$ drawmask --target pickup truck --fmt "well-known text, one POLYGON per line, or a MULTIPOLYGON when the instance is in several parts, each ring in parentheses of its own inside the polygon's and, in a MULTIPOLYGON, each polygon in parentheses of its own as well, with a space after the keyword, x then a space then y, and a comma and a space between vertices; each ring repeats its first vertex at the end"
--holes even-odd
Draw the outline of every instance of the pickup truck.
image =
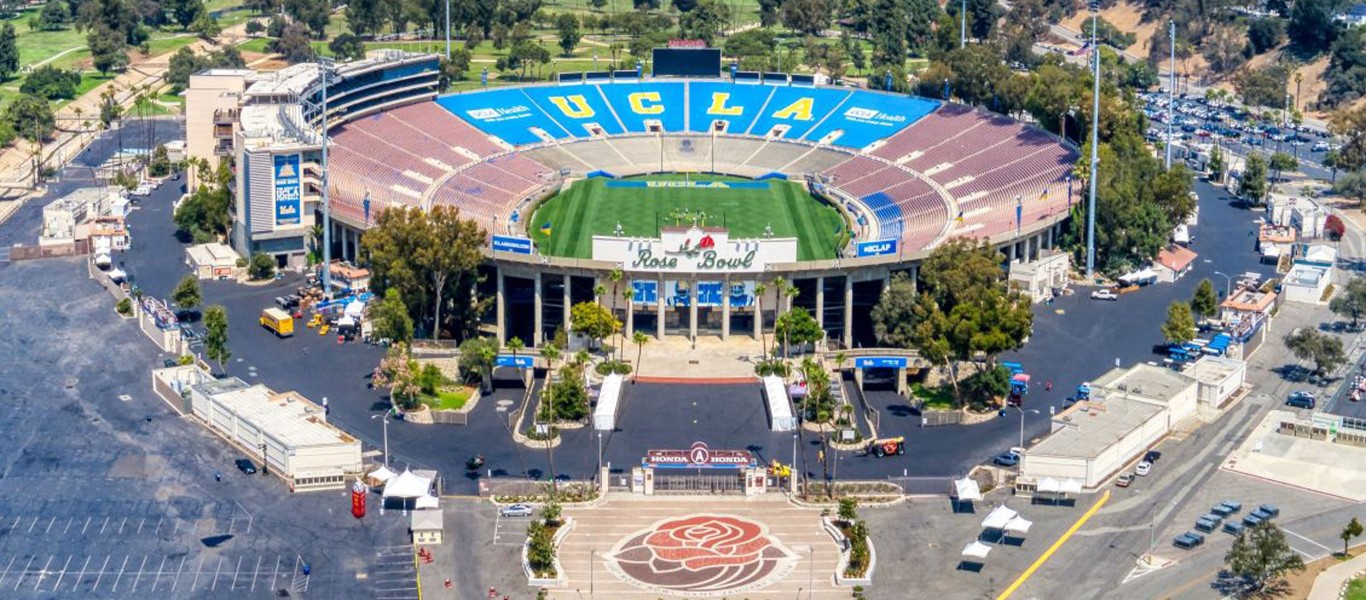
POLYGON ((1115 292, 1107 288, 1103 288, 1092 292, 1090 295, 1091 299, 1113 301, 1117 301, 1119 297, 1115 292))

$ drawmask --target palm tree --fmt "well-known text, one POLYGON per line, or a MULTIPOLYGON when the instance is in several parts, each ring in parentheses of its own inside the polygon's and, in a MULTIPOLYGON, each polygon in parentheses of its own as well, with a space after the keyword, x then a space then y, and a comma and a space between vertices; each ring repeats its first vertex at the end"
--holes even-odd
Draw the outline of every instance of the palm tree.
MULTIPOLYGON (((606 287, 600 284, 595 285, 593 290, 594 296, 598 303, 600 304, 601 297, 606 294, 606 287)), ((615 302, 615 295, 612 299, 614 306, 615 302)), ((613 314, 612 318, 615 319, 615 315, 613 314)), ((602 340, 603 343, 607 340, 602 340)))
MULTIPOLYGON (((611 288, 611 313, 613 318, 616 319, 616 313, 618 294, 618 288, 623 276, 622 272, 619 268, 615 268, 606 276, 612 285, 611 288)), ((623 339, 620 345, 624 345, 624 331, 623 334, 623 339)), ((614 339, 618 336, 614 333, 613 337, 614 339)), ((619 345, 614 342, 614 345, 619 345)))
MULTIPOLYGON (((548 431, 554 432, 554 418, 555 408, 553 402, 553 385, 554 361, 560 357, 560 350, 553 342, 541 348, 540 353, 541 357, 546 360, 548 367, 544 390, 543 388, 542 398, 548 409, 548 431)), ((556 474, 553 457, 553 446, 550 442, 552 438, 547 438, 546 448, 548 456, 548 460, 552 481, 551 496, 552 502, 555 498, 557 487, 556 474)))
POLYGON ((758 321, 758 326, 761 336, 761 346, 763 353, 764 360, 768 359, 768 351, 766 339, 766 331, 764 328, 762 307, 761 300, 767 290, 767 286, 762 283, 757 283, 754 288, 755 300, 755 317, 758 321))
POLYGON ((643 352, 643 346, 649 342, 649 336, 640 331, 635 331, 632 337, 632 341, 637 345, 638 351, 637 359, 634 370, 633 384, 638 379, 643 352))
MULTIPOLYGON (((525 349, 525 344, 519 337, 515 336, 506 341, 505 347, 512 353, 514 365, 517 363, 518 352, 525 349)), ((521 367, 517 366, 519 373, 521 372, 521 367)))

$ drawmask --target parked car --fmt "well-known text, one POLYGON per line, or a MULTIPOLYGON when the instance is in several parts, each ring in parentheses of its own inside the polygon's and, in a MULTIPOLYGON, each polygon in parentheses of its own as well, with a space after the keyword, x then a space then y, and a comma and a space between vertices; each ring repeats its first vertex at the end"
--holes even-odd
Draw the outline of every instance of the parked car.
POLYGON ((1245 528, 1243 524, 1233 521, 1225 522, 1222 528, 1222 531, 1236 536, 1241 534, 1245 528))
POLYGON ((163 366, 167 368, 174 367, 178 365, 177 359, 173 358, 167 358, 163 360, 163 366))
POLYGON ((1114 301, 1118 300, 1119 296, 1113 291, 1107 288, 1103 288, 1092 292, 1090 295, 1091 299, 1114 301))
POLYGON ((522 504, 515 504, 506 506, 500 508, 499 513, 500 517, 532 517, 534 510, 530 505, 522 504))
POLYGON ((1254 511, 1254 512, 1245 516, 1242 522, 1245 527, 1253 527, 1262 523, 1265 519, 1254 511))
POLYGON ((1161 451, 1151 450, 1144 454, 1143 462, 1153 463, 1160 459, 1162 455, 1161 451))
POLYGON ((1135 467, 1135 474, 1141 476, 1145 476, 1149 474, 1151 469, 1152 464, 1146 461, 1139 462, 1135 467))
POLYGON ((255 474, 257 470, 254 464, 251 460, 244 458, 240 458, 235 461, 235 467, 245 474, 255 474))
POLYGON ((1008 451, 997 455, 993 459, 993 463, 996 465, 1006 467, 1013 467, 1019 465, 1020 455, 1013 451, 1008 451))
POLYGON ((1116 482, 1116 487, 1126 488, 1131 485, 1135 478, 1134 474, 1130 472, 1120 475, 1116 482))
POLYGON ((1288 406, 1306 409, 1314 409, 1316 406, 1316 400, 1313 394, 1307 391, 1300 390, 1292 393, 1287 399, 1285 403, 1288 406))
POLYGON ((1263 504, 1256 509, 1252 514, 1259 514, 1264 515, 1263 519, 1270 519, 1279 516, 1279 508, 1270 504, 1263 504))
POLYGON ((1173 542, 1176 547, 1189 550, 1203 544, 1204 540, 1204 535, 1193 531, 1189 531, 1176 537, 1173 542))

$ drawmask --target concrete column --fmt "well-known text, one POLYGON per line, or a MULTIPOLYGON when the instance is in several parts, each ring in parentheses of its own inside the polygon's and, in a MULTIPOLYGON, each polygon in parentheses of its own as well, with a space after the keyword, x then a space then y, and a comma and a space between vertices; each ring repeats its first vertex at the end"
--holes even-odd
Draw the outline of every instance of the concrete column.
POLYGON ((843 316, 843 336, 842 341, 844 348, 852 348, 852 340, 853 302, 853 282, 851 276, 846 275, 845 280, 843 316))
POLYGON ((657 293, 656 308, 657 312, 656 327, 656 340, 663 340, 665 335, 665 297, 664 280, 662 274, 657 280, 657 293))
POLYGON ((1053 248, 1055 244, 1055 236, 1057 228, 1055 224, 1054 226, 1050 226, 1047 230, 1047 243, 1046 247, 1049 249, 1053 248))
POLYGON ((625 330, 625 341, 628 343, 633 336, 634 332, 633 316, 634 312, 633 308, 634 300, 632 299, 628 300, 627 299, 625 320, 624 324, 625 330))
POLYGON ((496 330, 499 347, 504 347, 507 338, 505 328, 506 322, 505 289, 505 282, 502 268, 498 268, 496 275, 496 315, 497 325, 496 330))
POLYGON ((731 298, 730 290, 731 282, 729 275, 723 279, 722 300, 722 340, 728 340, 730 334, 731 298))
POLYGON ((815 307, 816 315, 816 320, 819 327, 824 328, 824 276, 818 276, 816 279, 816 303, 815 307))
MULTIPOLYGON (((753 307, 755 317, 753 324, 753 340, 762 340, 763 317, 762 310, 763 308, 762 299, 757 293, 753 307)), ((758 283, 756 279, 756 284, 758 283)))
POLYGON ((694 280, 690 282, 689 291, 689 331, 690 339, 696 340, 698 329, 698 281, 694 280))
POLYGON ((534 289, 533 302, 534 320, 533 345, 540 347, 543 342, 543 320, 542 287, 541 274, 537 273, 534 277, 534 289))
POLYGON ((567 274, 563 276, 563 309, 562 326, 566 331, 570 331, 571 305, 571 277, 567 274))
POLYGON ((1026 242, 1028 247, 1027 254, 1027 262, 1033 262, 1037 259, 1040 241, 1040 235, 1033 235, 1026 242))

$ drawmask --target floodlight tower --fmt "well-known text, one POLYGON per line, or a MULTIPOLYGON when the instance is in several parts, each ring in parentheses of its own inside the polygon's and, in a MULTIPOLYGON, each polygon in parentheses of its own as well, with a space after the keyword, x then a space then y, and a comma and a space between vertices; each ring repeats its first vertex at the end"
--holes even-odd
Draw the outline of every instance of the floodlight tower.
POLYGON ((1095 260, 1095 221, 1098 157, 1098 145, 1100 77, 1100 54, 1097 41, 1098 0, 1091 0, 1089 6, 1092 16, 1092 31, 1091 48, 1093 56, 1093 77, 1094 81, 1092 126, 1091 131, 1091 152, 1089 174, 1089 198, 1087 214, 1087 246, 1086 273, 1088 280, 1094 276, 1095 260))
POLYGON ((1176 30, 1174 20, 1169 20, 1170 59, 1169 88, 1168 94, 1169 98, 1167 114, 1167 132, 1165 148, 1165 168, 1170 170, 1172 161, 1172 154, 1174 118, 1175 113, 1174 94, 1176 86, 1176 67, 1175 56, 1176 30))

